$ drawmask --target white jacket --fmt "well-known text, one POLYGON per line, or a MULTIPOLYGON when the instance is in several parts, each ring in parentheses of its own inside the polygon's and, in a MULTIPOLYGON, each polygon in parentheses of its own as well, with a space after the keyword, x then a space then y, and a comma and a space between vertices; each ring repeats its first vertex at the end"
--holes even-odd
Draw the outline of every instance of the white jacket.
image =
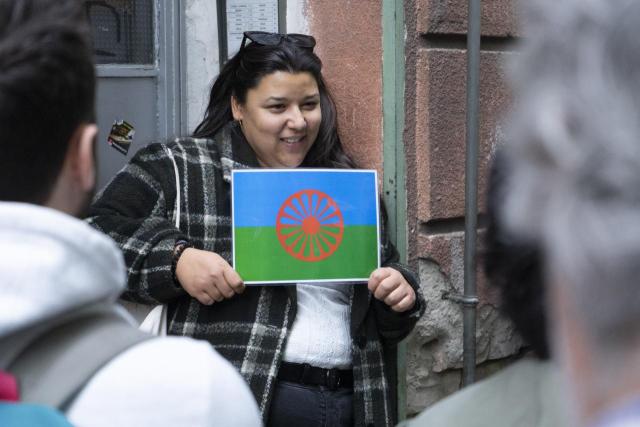
MULTIPOLYGON (((89 381, 67 412, 68 419, 76 426, 168 427, 183 426, 260 426, 261 422, 257 406, 249 389, 237 371, 205 342, 179 337, 149 339, 125 351, 106 365, 89 381)), ((82 309, 95 304, 113 304, 123 289, 125 281, 125 269, 121 254, 113 242, 81 221, 54 210, 27 204, 0 202, 0 339, 13 332, 45 322, 48 318, 82 309)), ((122 315, 133 321, 124 309, 122 315)))

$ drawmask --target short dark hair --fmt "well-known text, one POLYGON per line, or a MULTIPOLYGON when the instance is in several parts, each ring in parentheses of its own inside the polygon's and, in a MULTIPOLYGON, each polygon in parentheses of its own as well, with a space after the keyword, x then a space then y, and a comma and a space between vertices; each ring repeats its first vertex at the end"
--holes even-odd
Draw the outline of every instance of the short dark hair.
POLYGON ((338 134, 336 107, 321 73, 322 62, 310 48, 301 47, 286 41, 275 46, 252 43, 248 44, 229 60, 222 68, 211 89, 209 101, 204 119, 197 127, 192 136, 210 138, 221 128, 233 119, 230 102, 233 95, 241 105, 245 103, 248 90, 257 87, 262 78, 278 71, 293 73, 308 72, 315 78, 319 90, 322 118, 318 135, 315 142, 307 154, 301 166, 314 167, 354 168, 356 163, 345 153, 338 134))
POLYGON ((500 309, 514 324, 517 330, 539 358, 546 359, 550 356, 547 334, 547 318, 545 310, 545 295, 544 274, 542 266, 542 259, 538 245, 515 236, 506 229, 500 217, 500 210, 505 199, 507 168, 506 157, 498 151, 491 165, 487 198, 487 210, 488 224, 484 257, 484 268, 489 284, 498 290, 501 298, 500 309))
POLYGON ((71 137, 81 123, 95 122, 94 102, 95 74, 90 46, 89 30, 84 15, 81 0, 0 0, 0 200, 45 204, 61 170, 71 137))

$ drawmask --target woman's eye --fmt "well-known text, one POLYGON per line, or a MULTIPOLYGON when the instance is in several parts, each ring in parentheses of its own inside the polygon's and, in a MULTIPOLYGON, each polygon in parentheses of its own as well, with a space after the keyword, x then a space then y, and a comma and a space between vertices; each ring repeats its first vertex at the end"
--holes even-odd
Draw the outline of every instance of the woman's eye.
POLYGON ((308 110, 312 110, 316 108, 318 104, 319 103, 314 101, 312 102, 308 102, 304 104, 303 105, 303 109, 308 110))
POLYGON ((267 108, 272 111, 275 112, 280 112, 285 110, 285 108, 284 104, 275 104, 273 105, 269 105, 267 108))

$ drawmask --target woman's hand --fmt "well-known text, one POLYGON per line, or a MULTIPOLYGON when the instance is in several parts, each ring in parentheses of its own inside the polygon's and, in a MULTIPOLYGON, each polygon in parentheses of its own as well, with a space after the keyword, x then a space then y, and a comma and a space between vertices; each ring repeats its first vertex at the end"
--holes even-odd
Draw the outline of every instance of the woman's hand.
POLYGON ((389 306, 396 312, 403 312, 413 308, 416 300, 416 295, 413 289, 398 270, 388 267, 382 267, 373 271, 370 276, 368 282, 368 287, 376 299, 382 301, 389 306))
POLYGON ((179 282, 186 292, 204 305, 209 305, 232 297, 243 292, 245 288, 243 281, 234 269, 220 256, 216 253, 192 248, 186 248, 180 257, 176 266, 176 276, 179 282))

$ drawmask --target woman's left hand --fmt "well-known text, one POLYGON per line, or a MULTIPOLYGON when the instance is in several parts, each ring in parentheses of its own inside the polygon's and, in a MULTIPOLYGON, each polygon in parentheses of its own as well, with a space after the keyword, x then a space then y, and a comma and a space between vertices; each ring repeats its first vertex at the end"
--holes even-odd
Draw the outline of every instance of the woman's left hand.
POLYGON ((396 312, 403 312, 413 308, 416 300, 416 295, 413 289, 400 272, 390 267, 382 267, 373 271, 370 276, 368 282, 368 287, 376 299, 382 301, 389 306, 396 312))

